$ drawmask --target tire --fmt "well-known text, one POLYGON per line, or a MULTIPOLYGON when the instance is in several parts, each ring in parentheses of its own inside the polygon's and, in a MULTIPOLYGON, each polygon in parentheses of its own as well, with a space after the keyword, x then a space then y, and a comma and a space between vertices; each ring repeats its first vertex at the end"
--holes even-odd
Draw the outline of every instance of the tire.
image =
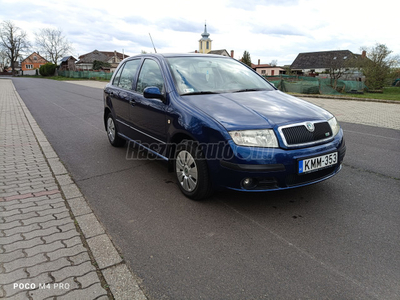
POLYGON ((213 192, 208 172, 207 164, 204 156, 195 142, 183 140, 176 148, 174 163, 174 171, 178 181, 178 185, 182 193, 187 197, 193 200, 202 200, 211 196, 213 192))
POLYGON ((115 121, 111 113, 110 112, 107 116, 106 123, 106 127, 108 139, 111 145, 115 147, 121 147, 125 145, 125 140, 121 138, 118 134, 118 131, 116 126, 115 121))

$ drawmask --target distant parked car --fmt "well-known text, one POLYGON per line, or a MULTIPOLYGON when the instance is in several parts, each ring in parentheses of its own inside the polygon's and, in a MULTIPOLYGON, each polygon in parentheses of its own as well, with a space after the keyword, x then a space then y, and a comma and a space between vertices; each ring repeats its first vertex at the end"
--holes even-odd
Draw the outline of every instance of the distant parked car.
POLYGON ((328 179, 340 171, 346 149, 342 131, 335 117, 327 111, 310 103, 279 91, 267 81, 245 65, 229 57, 198 54, 143 54, 126 59, 121 63, 104 90, 104 122, 109 141, 114 146, 123 146, 127 140, 140 146, 152 154, 169 162, 170 169, 175 173, 178 185, 183 194, 192 199, 199 200, 210 196, 213 190, 228 189, 247 192, 274 191, 304 186, 328 179))

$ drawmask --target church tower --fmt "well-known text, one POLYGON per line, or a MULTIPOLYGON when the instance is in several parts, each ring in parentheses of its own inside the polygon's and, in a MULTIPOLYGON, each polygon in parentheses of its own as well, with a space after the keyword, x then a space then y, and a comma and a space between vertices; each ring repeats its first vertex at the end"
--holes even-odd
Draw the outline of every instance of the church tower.
POLYGON ((211 51, 211 45, 212 41, 209 37, 210 34, 207 32, 207 28, 205 23, 205 28, 203 33, 201 34, 202 38, 199 41, 199 53, 203 53, 206 54, 211 51))

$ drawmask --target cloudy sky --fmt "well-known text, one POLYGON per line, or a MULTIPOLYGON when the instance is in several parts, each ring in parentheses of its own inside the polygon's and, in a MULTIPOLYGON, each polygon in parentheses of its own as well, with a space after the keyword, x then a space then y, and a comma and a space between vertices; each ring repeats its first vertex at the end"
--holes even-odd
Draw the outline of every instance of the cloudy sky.
POLYGON ((95 50, 124 52, 129 55, 134 55, 143 51, 154 52, 149 35, 150 32, 158 53, 184 53, 196 51, 206 21, 212 44, 212 50, 225 49, 229 52, 235 50, 235 58, 239 59, 245 50, 249 52, 253 62, 269 63, 276 59, 279 65, 291 64, 298 53, 331 50, 349 50, 355 53, 360 53, 360 47, 372 47, 377 43, 385 44, 396 54, 400 54, 399 11, 397 1, 391 0, 370 1, 348 0, 204 0, 197 1, 179 0, 122 0, 118 1, 90 0, 0 0, 0 21, 10 20, 27 33, 34 46, 34 33, 43 28, 59 28, 75 48, 72 53, 75 57, 95 50))

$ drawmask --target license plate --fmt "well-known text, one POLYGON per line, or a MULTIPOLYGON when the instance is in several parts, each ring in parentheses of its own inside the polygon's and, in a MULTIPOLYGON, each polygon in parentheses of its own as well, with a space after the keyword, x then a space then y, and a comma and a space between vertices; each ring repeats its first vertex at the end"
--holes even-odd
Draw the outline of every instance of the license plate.
POLYGON ((314 157, 302 160, 299 161, 298 170, 298 174, 302 174, 314 171, 328 167, 336 164, 338 160, 337 156, 337 152, 333 152, 335 153, 330 153, 322 156, 314 157))

